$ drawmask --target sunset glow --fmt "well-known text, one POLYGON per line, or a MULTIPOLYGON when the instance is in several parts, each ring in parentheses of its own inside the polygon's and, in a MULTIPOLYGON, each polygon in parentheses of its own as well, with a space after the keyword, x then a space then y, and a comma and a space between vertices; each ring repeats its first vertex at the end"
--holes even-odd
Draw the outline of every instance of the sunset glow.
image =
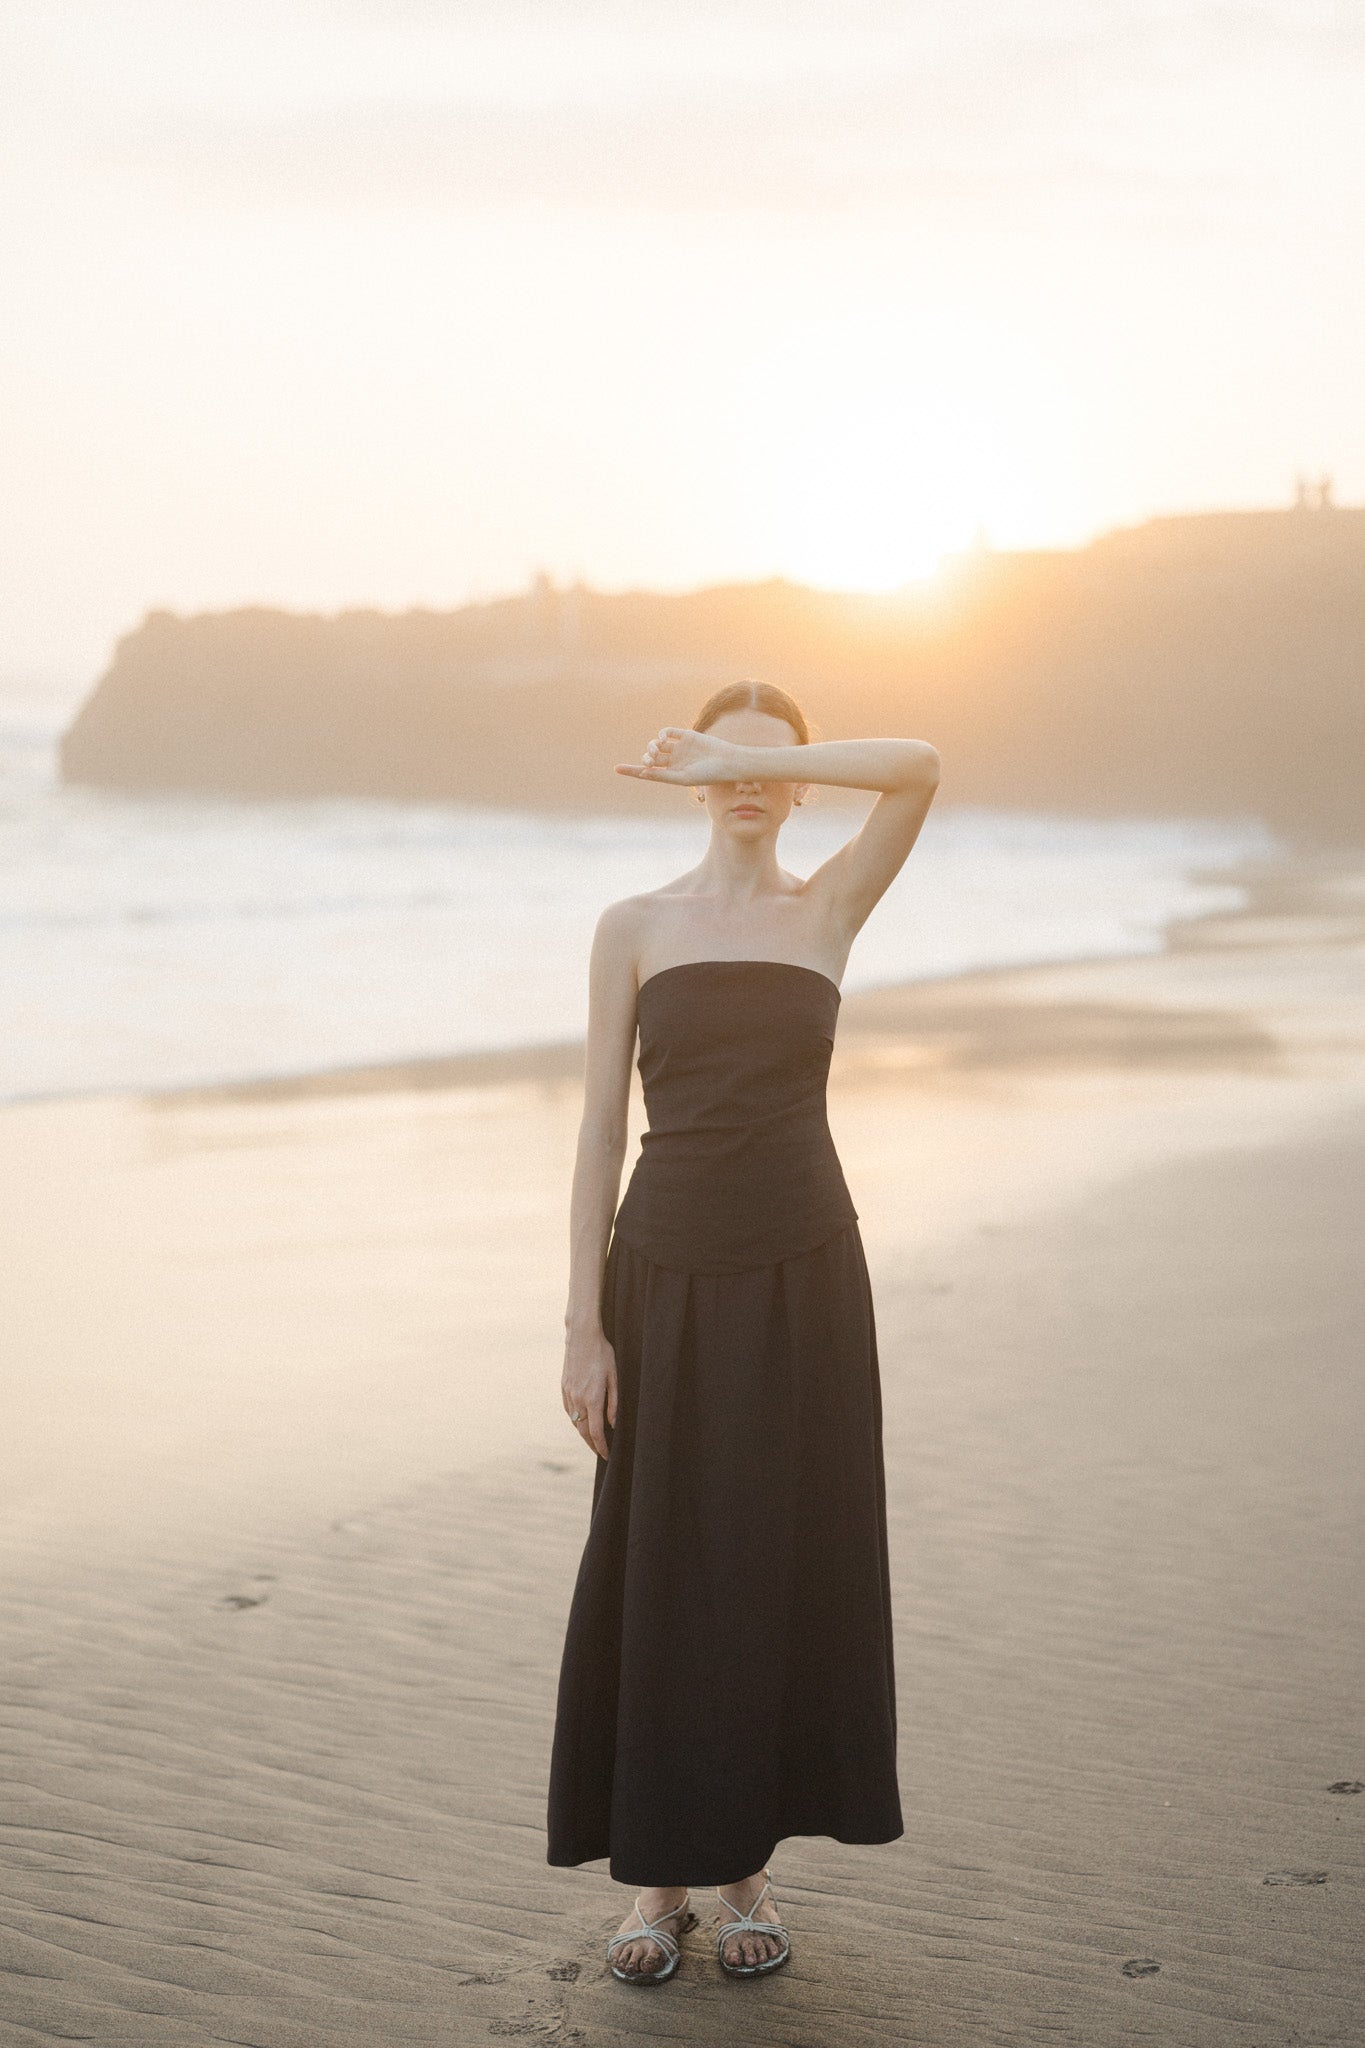
POLYGON ((604 588, 677 588, 778 574, 843 588, 893 588, 984 534, 994 546, 1068 545, 1157 511, 1287 502, 1296 470, 1331 470, 1342 501, 1365 495, 1365 422, 1356 391, 1363 304, 1359 100, 1365 45, 1330 8, 1291 30, 1275 16, 1124 1, 1097 36, 1089 10, 996 0, 983 9, 739 5, 429 7, 315 0, 179 7, 162 0, 53 1, 42 9, 0 8, 5 323, 5 667, 90 672, 148 607, 440 605, 524 587, 537 569, 604 588))
POLYGON ((906 299, 874 323, 833 317, 794 324, 750 370, 739 401, 736 440, 745 453, 746 508, 756 529, 772 535, 777 559, 792 576, 824 587, 887 590, 934 573, 946 553, 964 549, 983 537, 1061 534, 1076 519, 1079 490, 1070 436, 1074 418, 1045 365, 1033 360, 1018 334, 945 318, 906 299))

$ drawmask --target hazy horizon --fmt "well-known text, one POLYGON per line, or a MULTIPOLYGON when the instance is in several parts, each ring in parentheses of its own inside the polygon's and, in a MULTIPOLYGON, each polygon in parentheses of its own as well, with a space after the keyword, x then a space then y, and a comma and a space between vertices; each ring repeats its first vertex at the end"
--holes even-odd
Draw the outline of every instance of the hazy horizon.
POLYGON ((0 333, 6 368, 0 677, 92 677, 148 608, 447 606, 523 588, 536 570, 599 587, 671 590, 777 575, 835 590, 894 588, 983 533, 997 548, 1072 545, 1155 514, 1289 503, 1296 475, 1332 475, 1340 502, 1365 499, 1365 417, 1358 402, 1365 22, 1344 4, 1169 6, 1120 0, 1103 15, 1063 0, 993 0, 967 17, 943 5, 567 4, 558 0, 464 7, 455 22, 427 0, 206 1, 191 12, 158 0, 20 7, 0 1, 0 251, 11 291, 0 333))

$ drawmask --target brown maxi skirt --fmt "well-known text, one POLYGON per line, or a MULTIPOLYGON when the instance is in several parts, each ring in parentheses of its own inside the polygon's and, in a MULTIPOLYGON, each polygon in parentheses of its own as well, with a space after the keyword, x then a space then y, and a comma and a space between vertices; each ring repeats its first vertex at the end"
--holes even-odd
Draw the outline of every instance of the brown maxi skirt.
POLYGON ((618 1363, 618 1414, 606 1461, 596 1461, 590 1522, 564 1641, 549 1786, 548 1862, 567 1867, 609 1857, 611 1876, 632 1886, 725 1885, 762 1869, 782 1838, 807 1834, 858 1844, 888 1843, 904 1833, 896 1771, 896 1712, 878 1363, 871 1288, 856 1220, 808 1251, 744 1271, 675 1271, 613 1234, 602 1280, 602 1324, 618 1363))

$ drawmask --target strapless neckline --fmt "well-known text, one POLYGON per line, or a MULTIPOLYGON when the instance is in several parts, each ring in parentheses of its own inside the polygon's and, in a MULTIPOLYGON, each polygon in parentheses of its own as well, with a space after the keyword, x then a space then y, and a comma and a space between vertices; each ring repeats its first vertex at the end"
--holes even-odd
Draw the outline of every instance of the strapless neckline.
POLYGON ((637 996, 654 982, 667 976, 698 967, 710 968, 715 967, 756 966, 782 969, 815 976, 833 989, 837 999, 841 1000, 841 991, 838 984, 822 971, 798 963, 761 958, 737 958, 733 959, 703 959, 679 963, 657 970, 638 985, 637 996))
POLYGON ((825 971, 793 961, 750 957, 680 961, 649 975, 641 982, 637 1013, 639 1069, 647 1118, 639 1155, 615 1219, 616 1232, 660 1266, 682 1271, 737 1271, 781 1262, 823 1242, 857 1219, 827 1121, 826 1087, 840 1011, 840 988, 825 971))

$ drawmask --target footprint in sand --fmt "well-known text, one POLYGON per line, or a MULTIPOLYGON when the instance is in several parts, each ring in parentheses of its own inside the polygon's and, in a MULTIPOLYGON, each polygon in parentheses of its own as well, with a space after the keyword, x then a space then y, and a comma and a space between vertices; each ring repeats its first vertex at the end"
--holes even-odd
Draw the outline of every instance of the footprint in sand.
POLYGON ((1324 1871, 1303 1871, 1285 1870, 1268 1873, 1262 1881, 1267 1885, 1293 1885, 1298 1886, 1324 1884, 1327 1882, 1328 1873, 1324 1871))
POLYGON ((581 1966, 577 1961, 562 1961, 549 1966, 545 1973, 549 1979, 560 1982, 576 1982, 580 1974, 581 1966))
POLYGON ((266 1603, 268 1595, 229 1594, 224 1596, 221 1604, 237 1610, 253 1608, 266 1603))
POLYGON ((1161 1965, 1156 1959, 1141 1957, 1126 1960, 1121 1966, 1121 1973, 1130 1978, 1154 1975, 1160 1973, 1161 1965))
POLYGON ((1330 1793, 1343 1795, 1358 1794, 1365 1791, 1365 1782, 1356 1780, 1344 1780, 1334 1782, 1326 1788, 1330 1793))
POLYGON ((564 2045, 586 2042, 587 2036, 578 2028, 566 2026, 562 2014, 557 2013, 543 2016, 529 2013, 524 2016, 515 2018, 494 2018, 488 2022, 488 2033, 501 2036, 534 2037, 564 2045))

